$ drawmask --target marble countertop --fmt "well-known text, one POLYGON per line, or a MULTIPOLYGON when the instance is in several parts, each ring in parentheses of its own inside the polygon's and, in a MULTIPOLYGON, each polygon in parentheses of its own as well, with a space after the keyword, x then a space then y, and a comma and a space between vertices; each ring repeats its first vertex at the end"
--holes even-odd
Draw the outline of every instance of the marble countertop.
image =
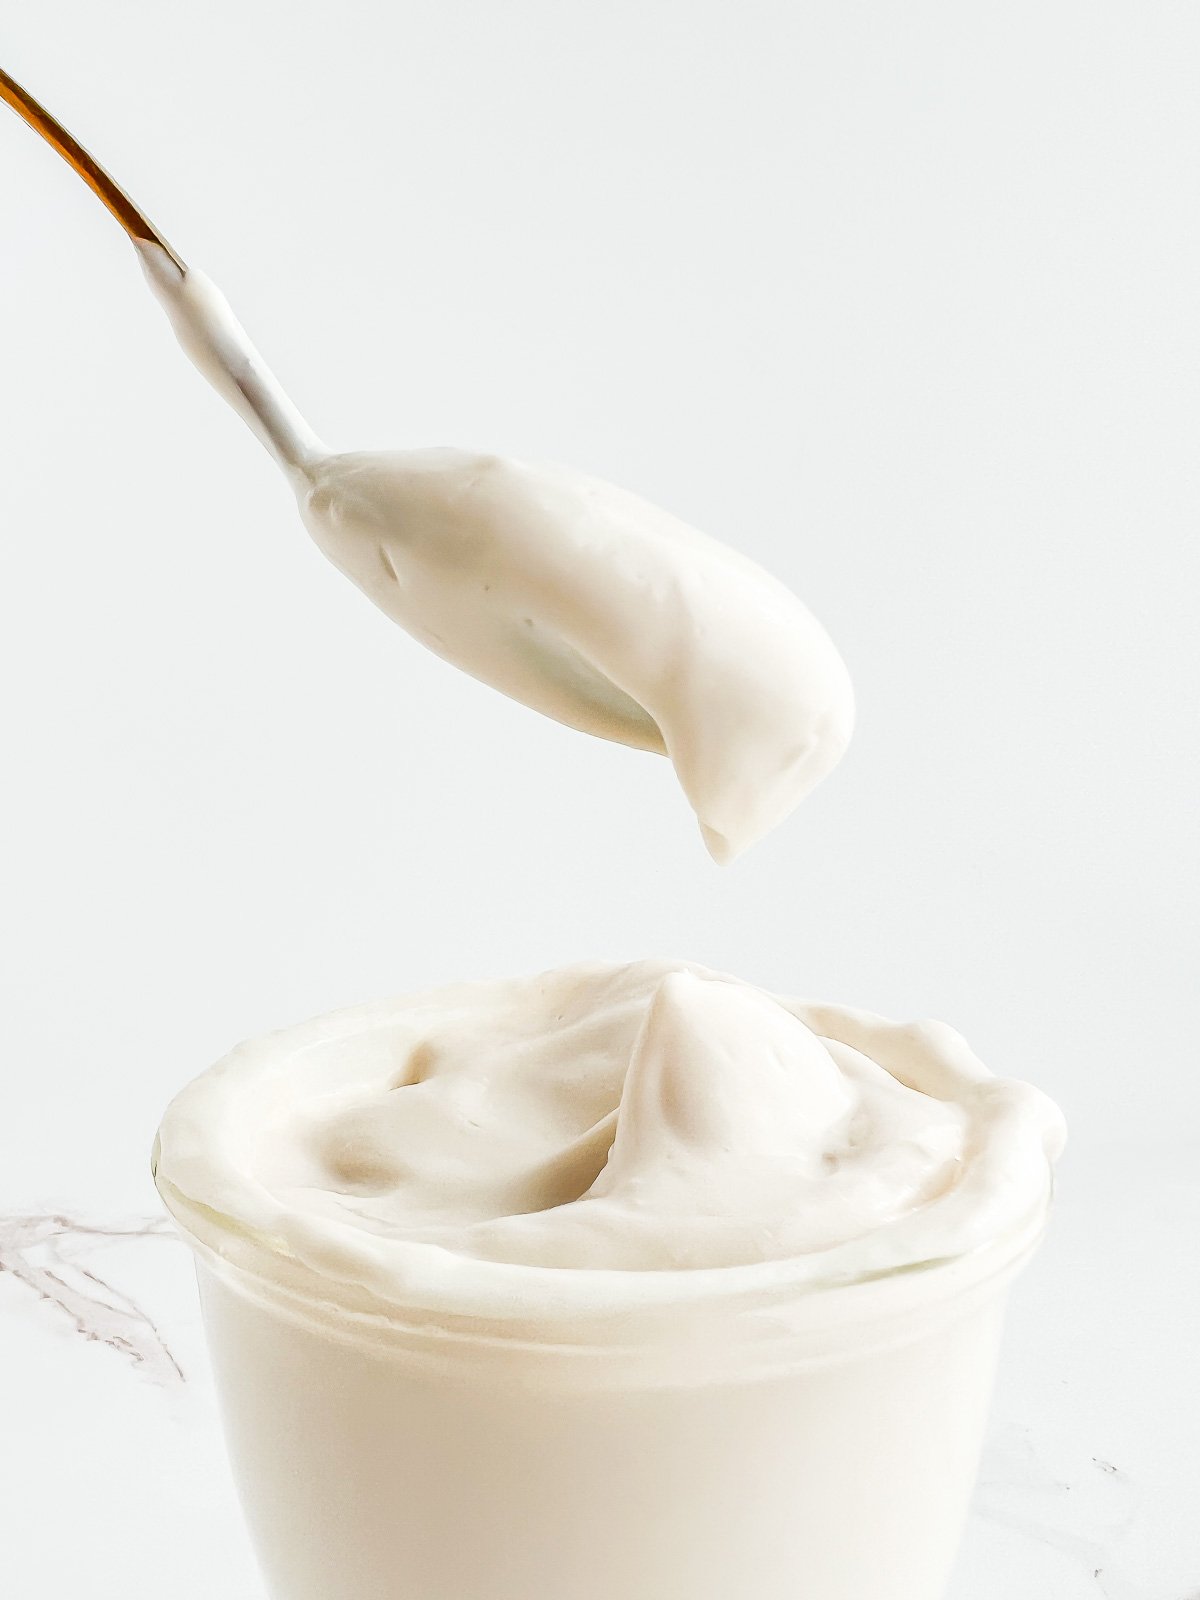
MULTIPOLYGON (((948 1600, 1200 1600, 1200 1463, 1196 1335, 1200 1320, 1200 1266, 1194 1246, 1200 1214, 1200 1175, 1182 1150, 1176 1159, 1118 1147, 1066 1165, 1052 1236, 1014 1292, 1002 1373, 970 1525, 948 1600)), ((55 1600, 86 1593, 90 1600, 264 1600, 226 1469, 187 1252, 159 1218, 101 1218, 86 1206, 65 1203, 55 1208, 9 1209, 0 1221, 0 1393, 5 1427, 0 1476, 6 1593, 55 1600)))

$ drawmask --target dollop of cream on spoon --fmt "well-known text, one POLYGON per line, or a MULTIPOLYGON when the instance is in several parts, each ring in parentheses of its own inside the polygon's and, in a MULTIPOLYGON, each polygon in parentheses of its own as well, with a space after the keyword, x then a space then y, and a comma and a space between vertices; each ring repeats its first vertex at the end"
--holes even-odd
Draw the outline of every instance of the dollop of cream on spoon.
POLYGON ((853 727, 853 697, 847 670, 822 626, 790 591, 752 561, 632 494, 572 471, 451 448, 332 454, 322 446, 261 359, 217 288, 194 268, 184 273, 158 245, 135 241, 145 273, 188 357, 264 443, 291 481, 305 523, 318 546, 377 606, 436 654, 511 697, 579 731, 670 757, 713 858, 727 863, 775 827, 842 757, 853 727))

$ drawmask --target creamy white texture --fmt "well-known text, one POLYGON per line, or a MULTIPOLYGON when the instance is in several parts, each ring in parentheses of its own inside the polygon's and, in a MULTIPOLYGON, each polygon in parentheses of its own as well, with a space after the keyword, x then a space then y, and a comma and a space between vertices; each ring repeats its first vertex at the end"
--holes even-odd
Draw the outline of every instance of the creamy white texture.
POLYGON ((679 963, 641 962, 625 966, 578 966, 523 980, 464 985, 340 1015, 242 1047, 179 1095, 161 1128, 156 1177, 168 1203, 193 1231, 205 1219, 394 1303, 528 1302, 530 1268, 601 1280, 604 1298, 658 1296, 670 1279, 711 1277, 705 1270, 770 1264, 791 1281, 838 1281, 946 1259, 994 1242, 1044 1206, 1063 1127, 1054 1105, 1030 1085, 993 1079, 955 1032, 936 1023, 901 1025, 845 1009, 779 1000, 732 979, 679 963))
POLYGON ((273 453, 293 484, 306 525, 320 548, 369 598, 427 647, 472 675, 554 719, 600 737, 669 756, 714 858, 727 862, 778 824, 839 760, 850 738, 854 704, 847 671, 824 630, 791 592, 754 563, 637 497, 577 473, 456 449, 340 454, 326 452, 279 387, 214 286, 193 269, 183 278, 161 250, 140 246, 147 278, 191 360, 273 453))

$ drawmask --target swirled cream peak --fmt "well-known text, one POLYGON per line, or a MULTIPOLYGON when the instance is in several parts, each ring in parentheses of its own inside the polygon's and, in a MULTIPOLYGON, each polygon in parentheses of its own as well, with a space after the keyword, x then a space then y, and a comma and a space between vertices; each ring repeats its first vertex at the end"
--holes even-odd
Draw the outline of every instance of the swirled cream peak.
POLYGON ((850 737, 854 703, 846 669, 822 627, 792 593, 753 562, 633 495, 571 471, 455 449, 339 454, 326 453, 268 371, 217 289, 194 269, 184 276, 156 246, 141 245, 142 265, 188 356, 273 453, 293 484, 305 523, 321 550, 379 607, 435 653, 511 697, 571 727, 630 746, 669 755, 713 857, 726 862, 777 825, 838 761, 850 737))
POLYGON ((361 1283, 386 1299, 418 1302, 465 1291, 511 1293, 511 1272, 551 1268, 584 1278, 624 1273, 649 1286, 667 1274, 769 1263, 792 1276, 838 1279, 943 1259, 991 1242, 1043 1205, 1063 1130, 1056 1108, 1031 1086, 992 1078, 953 1031, 938 1024, 899 1025, 857 1012, 778 999, 733 979, 680 963, 641 962, 625 966, 577 966, 522 980, 464 985, 336 1016, 242 1047, 176 1097, 161 1127, 156 1173, 167 1203, 188 1223, 219 1217, 232 1236, 262 1240, 337 1279, 361 1283))

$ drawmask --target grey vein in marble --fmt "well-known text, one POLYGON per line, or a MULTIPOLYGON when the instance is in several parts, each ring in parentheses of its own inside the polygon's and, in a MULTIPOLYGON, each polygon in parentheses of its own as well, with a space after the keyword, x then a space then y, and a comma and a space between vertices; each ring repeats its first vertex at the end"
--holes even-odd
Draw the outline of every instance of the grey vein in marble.
POLYGON ((1160 1600, 1125 1574, 1119 1559, 1120 1543, 1139 1515, 1140 1497, 1125 1473, 1103 1456, 1049 1462, 1035 1445, 1029 1428, 1009 1428, 992 1433, 986 1448, 972 1513, 1064 1555, 1077 1563, 1092 1580, 1098 1600, 1160 1600))
POLYGON ((167 1219, 137 1219, 105 1225, 94 1224, 62 1214, 0 1214, 0 1273, 8 1273, 71 1322, 78 1334, 88 1341, 101 1343, 127 1359, 145 1376, 162 1385, 175 1386, 185 1382, 184 1372, 149 1314, 104 1275, 96 1258, 107 1248, 130 1239, 175 1239, 167 1219))

